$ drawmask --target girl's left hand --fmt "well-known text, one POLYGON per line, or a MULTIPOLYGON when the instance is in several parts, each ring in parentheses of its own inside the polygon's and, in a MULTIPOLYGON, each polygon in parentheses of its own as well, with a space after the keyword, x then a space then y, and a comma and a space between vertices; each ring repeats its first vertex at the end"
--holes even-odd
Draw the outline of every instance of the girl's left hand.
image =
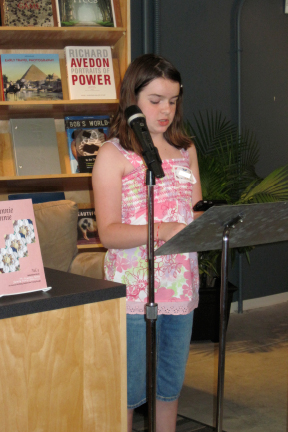
POLYGON ((171 239, 171 238, 177 234, 186 227, 186 224, 182 223, 174 222, 164 222, 159 226, 158 235, 158 240, 162 240, 162 241, 166 242, 171 239))

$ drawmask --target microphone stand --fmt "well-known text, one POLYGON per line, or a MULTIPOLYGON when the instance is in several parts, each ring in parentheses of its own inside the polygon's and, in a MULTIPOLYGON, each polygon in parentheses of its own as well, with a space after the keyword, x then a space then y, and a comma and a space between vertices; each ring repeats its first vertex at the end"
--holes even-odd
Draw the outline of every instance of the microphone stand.
POLYGON ((146 178, 146 185, 148 189, 148 243, 147 247, 148 251, 148 302, 146 305, 146 351, 147 371, 148 377, 147 382, 148 404, 148 432, 156 432, 156 323, 158 311, 158 306, 155 302, 154 289, 154 195, 155 177, 160 178, 165 176, 162 166, 162 161, 150 135, 146 122, 145 117, 140 108, 136 104, 125 109, 125 114, 128 124, 134 132, 143 151, 142 154, 147 167, 146 178))
POLYGON ((161 166, 162 162, 157 148, 153 146, 153 148, 145 149, 143 156, 147 166, 146 179, 146 185, 148 189, 148 302, 146 305, 146 329, 147 351, 147 364, 148 378, 147 382, 148 398, 148 432, 156 432, 156 323, 158 312, 158 306, 155 302, 154 281, 154 196, 155 176, 159 178, 166 176, 161 166))
POLYGON ((147 382, 148 404, 148 431, 152 432, 156 431, 156 322, 158 314, 158 306, 155 302, 154 287, 154 194, 155 176, 153 172, 148 169, 146 173, 146 185, 148 189, 148 302, 146 305, 146 346, 147 352, 146 356, 147 360, 147 371, 148 377, 147 382))

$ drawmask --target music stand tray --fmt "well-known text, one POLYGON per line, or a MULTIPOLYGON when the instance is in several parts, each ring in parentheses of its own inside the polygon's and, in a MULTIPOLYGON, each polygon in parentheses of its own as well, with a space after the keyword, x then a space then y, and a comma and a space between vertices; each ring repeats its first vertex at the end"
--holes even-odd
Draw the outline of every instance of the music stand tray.
POLYGON ((228 254, 229 248, 252 246, 263 244, 274 243, 288 240, 288 202, 274 202, 276 203, 233 205, 215 206, 206 211, 203 215, 189 225, 163 245, 155 252, 155 256, 222 249, 221 274, 220 317, 219 344, 218 371, 217 404, 216 431, 222 432, 224 388, 225 362, 226 328, 227 328, 226 317, 228 282, 228 254))

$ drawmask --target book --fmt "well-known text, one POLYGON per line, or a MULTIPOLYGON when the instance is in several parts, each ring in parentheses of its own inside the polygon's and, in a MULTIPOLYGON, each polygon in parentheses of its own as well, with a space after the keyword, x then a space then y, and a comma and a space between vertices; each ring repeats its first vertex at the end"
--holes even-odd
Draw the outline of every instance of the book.
POLYGON ((46 281, 34 213, 33 209, 32 200, 17 200, 15 201, 0 201, 0 296, 9 295, 48 289, 46 281))
POLYGON ((91 173, 99 148, 106 140, 109 132, 110 122, 110 117, 107 115, 97 116, 68 116, 64 118, 65 127, 67 138, 68 148, 71 170, 72 173, 91 173))
POLYGON ((2 98, 6 101, 20 101, 43 100, 56 100, 63 99, 61 75, 59 58, 58 54, 1 54, 0 58, 1 64, 2 98))
POLYGON ((10 126, 14 153, 15 167, 17 175, 39 175, 60 174, 61 170, 59 158, 57 138, 54 118, 27 118, 25 119, 10 119, 10 126))
POLYGON ((53 13, 54 9, 53 8, 52 0, 3 0, 1 9, 2 23, 3 26, 22 26, 20 27, 32 26, 53 27, 55 24, 54 19, 54 15, 56 18, 56 14, 53 13))
POLYGON ((70 100, 89 99, 116 99, 116 90, 113 66, 111 50, 111 47, 107 46, 66 46, 64 50, 66 65, 68 87, 70 100))
POLYGON ((37 193, 26 193, 12 194, 8 195, 8 200, 30 199, 31 199, 33 204, 35 204, 54 201, 65 200, 65 193, 63 192, 41 192, 37 193))
POLYGON ((78 216, 77 231, 78 229, 77 245, 82 245, 80 246, 87 245, 85 246, 92 245, 97 245, 100 247, 102 246, 101 243, 98 232, 95 214, 95 209, 89 206, 91 205, 78 204, 79 209, 78 212, 78 216))
MULTIPOLYGON (((55 0, 58 19, 58 25, 63 27, 80 26, 112 27, 116 27, 117 23, 115 17, 114 2, 119 0, 95 0, 91 1, 75 0, 55 0)), ((117 8, 117 16, 119 16, 118 7, 117 8)))

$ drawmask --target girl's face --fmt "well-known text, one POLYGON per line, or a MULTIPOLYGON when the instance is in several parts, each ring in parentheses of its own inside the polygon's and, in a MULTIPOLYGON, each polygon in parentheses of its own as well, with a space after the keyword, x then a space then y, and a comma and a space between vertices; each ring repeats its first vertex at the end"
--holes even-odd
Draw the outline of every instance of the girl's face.
POLYGON ((166 131, 174 119, 176 108, 176 102, 177 102, 180 90, 180 86, 178 82, 163 78, 156 78, 147 85, 143 89, 139 94, 137 104, 142 111, 146 118, 147 126, 151 135, 152 139, 160 136, 166 131))

